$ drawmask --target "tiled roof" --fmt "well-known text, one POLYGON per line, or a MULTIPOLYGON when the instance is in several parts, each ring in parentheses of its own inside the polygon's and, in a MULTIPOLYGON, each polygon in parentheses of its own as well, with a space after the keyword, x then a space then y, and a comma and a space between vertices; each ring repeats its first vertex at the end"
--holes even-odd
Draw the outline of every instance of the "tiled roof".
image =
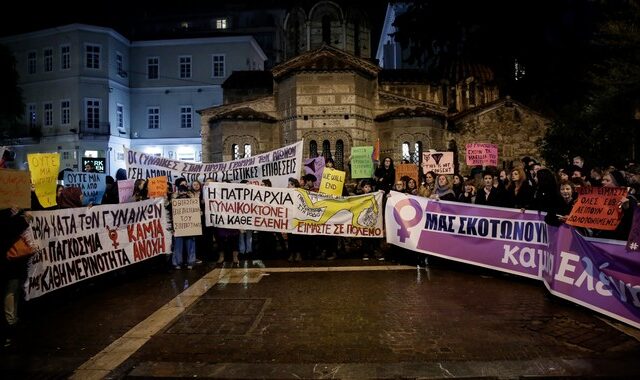
POLYGON ((405 107, 401 107, 379 115, 375 119, 375 121, 384 121, 392 119, 412 118, 421 117, 432 117, 443 118, 444 115, 431 109, 424 107, 417 107, 413 108, 405 107))
POLYGON ((236 120, 259 121, 265 121, 273 123, 277 121, 275 118, 265 113, 257 111, 249 107, 242 107, 217 114, 210 117, 209 121, 224 120, 236 120))
POLYGON ((272 69, 273 76, 275 80, 282 78, 293 72, 300 71, 330 71, 351 70, 358 71, 370 77, 376 77, 381 69, 377 65, 336 48, 326 45, 317 49, 305 52, 283 63, 276 66, 272 69))

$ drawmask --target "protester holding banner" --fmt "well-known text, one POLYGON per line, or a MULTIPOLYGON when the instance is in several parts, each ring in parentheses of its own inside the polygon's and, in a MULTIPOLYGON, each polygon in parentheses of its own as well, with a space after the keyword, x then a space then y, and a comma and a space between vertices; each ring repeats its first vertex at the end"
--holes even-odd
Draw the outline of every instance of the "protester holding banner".
POLYGON ((457 173, 454 173, 452 179, 452 184, 451 188, 454 193, 456 201, 460 196, 460 194, 464 192, 464 181, 461 175, 457 173))
POLYGON ((81 207, 83 206, 83 197, 81 189, 78 187, 66 187, 61 190, 60 195, 56 198, 57 204, 59 209, 63 209, 81 207))
POLYGON ((405 192, 412 195, 418 195, 418 189, 416 180, 414 178, 410 178, 407 182, 406 190, 405 192))
POLYGON ((507 189, 508 195, 508 199, 506 202, 506 206, 515 208, 528 209, 533 199, 534 191, 529 182, 524 171, 521 167, 516 167, 511 170, 511 181, 507 189))
POLYGON ((565 222, 573 207, 576 200, 575 187, 573 183, 567 180, 560 181, 559 192, 562 202, 558 204, 556 209, 550 209, 545 218, 546 223, 553 226, 558 226, 565 222))
POLYGON ((134 184, 134 188, 132 197, 132 201, 136 202, 148 199, 147 192, 147 180, 143 179, 137 179, 134 184))
POLYGON ((452 191, 450 182, 447 176, 443 174, 437 175, 437 182, 434 191, 429 198, 437 200, 454 201, 457 200, 453 191, 452 191))
POLYGON ((495 175, 492 171, 486 170, 483 175, 483 187, 478 190, 475 201, 476 204, 500 207, 504 207, 505 199, 504 194, 500 192, 499 188, 494 186, 494 179, 495 175))
MULTIPOLYGON (((183 264, 183 255, 185 244, 187 251, 187 269, 192 269, 196 262, 196 255, 195 236, 180 236, 174 238, 174 247, 172 261, 173 266, 177 269, 181 269, 183 264)), ((171 198, 176 199, 195 198, 196 196, 193 192, 189 190, 186 179, 182 178, 178 178, 176 181, 176 191, 171 198)))
POLYGON ((1 321, 0 330, 3 343, 5 347, 9 346, 12 342, 18 320, 18 308, 20 300, 23 298, 20 286, 26 276, 27 261, 28 257, 20 258, 16 260, 9 260, 8 253, 10 249, 20 238, 23 233, 28 227, 27 219, 22 211, 16 208, 0 210, 0 242, 0 289, 2 289, 3 309, 3 316, 1 321))
MULTIPOLYGON (((302 262, 302 257, 301 253, 303 248, 304 236, 305 235, 301 235, 289 233, 288 232, 287 237, 289 254, 288 261, 291 262, 293 261, 298 262, 302 262)), ((287 188, 300 188, 300 184, 298 180, 294 178, 289 178, 288 184, 287 188)))
POLYGON ((464 191, 462 192, 458 198, 458 201, 464 203, 475 203, 476 199, 476 191, 475 180, 473 179, 467 179, 464 184, 464 191))
MULTIPOLYGON (((621 199, 618 205, 618 211, 622 216, 620 222, 614 231, 595 230, 594 237, 621 240, 627 240, 631 227, 633 219, 633 213, 638 200, 633 195, 628 194, 626 197, 621 199)), ((623 188, 628 186, 626 180, 621 172, 617 170, 612 170, 605 172, 602 178, 602 187, 616 187, 623 188)))

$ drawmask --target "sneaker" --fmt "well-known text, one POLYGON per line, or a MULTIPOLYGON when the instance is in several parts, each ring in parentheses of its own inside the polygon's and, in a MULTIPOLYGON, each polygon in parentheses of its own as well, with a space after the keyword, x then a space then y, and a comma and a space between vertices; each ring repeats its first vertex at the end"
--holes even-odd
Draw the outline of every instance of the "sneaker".
POLYGON ((176 266, 174 267, 176 270, 180 270, 181 268, 181 266, 176 266))
POLYGON ((294 260, 294 256, 292 253, 288 258, 287 260, 290 262, 293 262, 294 260))
POLYGON ((193 266, 187 266, 188 271, 189 270, 193 269, 193 266))
POLYGON ((294 260, 297 262, 301 262, 302 260, 301 254, 299 252, 297 253, 296 254, 294 260))
POLYGON ((381 261, 385 261, 385 260, 384 256, 381 256, 376 258, 378 259, 376 260, 381 261))
POLYGON ((196 265, 202 264, 203 262, 202 260, 196 259, 195 264, 196 265))
POLYGON ((369 258, 366 254, 365 256, 363 256, 362 260, 367 261, 369 260, 369 258))
POLYGON ((334 253, 330 253, 332 254, 326 258, 329 261, 333 260, 337 258, 337 256, 335 252, 332 252, 334 253))

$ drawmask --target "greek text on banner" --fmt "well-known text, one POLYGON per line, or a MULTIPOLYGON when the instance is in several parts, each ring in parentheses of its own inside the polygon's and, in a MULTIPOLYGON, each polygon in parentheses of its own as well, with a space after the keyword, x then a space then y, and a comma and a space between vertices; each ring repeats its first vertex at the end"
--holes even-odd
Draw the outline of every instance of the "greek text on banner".
POLYGON ((242 229, 320 235, 363 237, 383 237, 382 202, 383 192, 349 197, 336 197, 294 188, 281 189, 241 184, 209 183, 203 189, 206 225, 235 229, 242 229))

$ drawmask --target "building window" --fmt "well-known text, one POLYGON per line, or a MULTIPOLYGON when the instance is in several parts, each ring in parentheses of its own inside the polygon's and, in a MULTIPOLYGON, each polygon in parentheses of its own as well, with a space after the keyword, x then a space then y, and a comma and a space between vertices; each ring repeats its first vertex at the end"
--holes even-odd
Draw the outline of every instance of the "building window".
POLYGON ((117 127, 120 131, 124 131, 125 130, 124 125, 124 108, 122 104, 116 104, 116 117, 117 127))
POLYGON ((238 144, 233 144, 231 148, 232 148, 231 155, 232 153, 232 160, 235 160, 240 159, 239 146, 238 144))
POLYGON ((192 69, 191 65, 192 63, 192 57, 190 56, 182 56, 180 57, 179 58, 179 62, 180 72, 179 74, 181 79, 187 79, 191 78, 192 74, 191 75, 192 69))
POLYGON ((250 144, 244 144, 244 158, 247 158, 252 156, 252 148, 250 144))
POLYGON ((225 18, 219 18, 217 19, 216 20, 216 29, 226 29, 228 28, 227 19, 225 18))
POLYGON ((121 77, 125 77, 124 64, 123 59, 123 55, 119 53, 116 53, 116 73, 121 77))
POLYGON ((32 51, 28 53, 27 64, 27 70, 28 74, 35 74, 37 69, 36 70, 37 64, 37 53, 32 51))
POLYGON ((415 143, 414 148, 414 157, 413 162, 419 165, 421 164, 422 150, 422 143, 423 142, 419 141, 415 143))
POLYGON ((322 17, 322 41, 327 44, 331 46, 331 20, 330 16, 326 15, 322 17))
POLYGON ((49 103, 44 103, 44 126, 52 126, 53 124, 53 103, 47 102, 49 103))
POLYGON ((340 170, 344 170, 344 145, 343 140, 339 139, 336 143, 335 154, 335 164, 336 168, 340 170))
POLYGON ((147 78, 150 79, 158 79, 159 77, 159 58, 157 57, 148 57, 147 60, 147 78))
POLYGON ((314 140, 311 140, 309 144, 309 152, 310 158, 313 158, 318 157, 317 144, 318 143, 314 140))
POLYGON ((180 124, 181 128, 192 128, 192 107, 190 106, 180 106, 180 124))
POLYGON ((411 160, 410 146, 409 142, 404 142, 402 145, 402 160, 406 160, 406 162, 410 162, 411 160))
POLYGON ((60 47, 60 65, 62 70, 66 70, 70 69, 70 46, 66 45, 60 47))
POLYGON ((86 103, 86 127, 89 129, 95 129, 99 128, 100 118, 100 100, 96 99, 87 99, 85 105, 86 103))
POLYGON ((53 49, 49 48, 45 49, 43 54, 44 56, 44 70, 45 72, 49 72, 53 71, 53 49))
POLYGON ((101 47, 98 45, 85 45, 85 60, 86 68, 93 69, 100 69, 100 61, 101 47))
POLYGON ((68 100, 62 100, 60 103, 60 121, 61 125, 66 125, 70 124, 70 101, 68 100))
POLYGON ((28 123, 30 127, 34 127, 37 123, 37 108, 36 104, 29 104, 28 107, 28 123))
POLYGON ((62 159, 65 160, 69 160, 70 158, 70 152, 68 151, 63 151, 62 154, 62 159))
POLYGON ((159 129, 159 107, 149 107, 147 112, 148 116, 148 129, 159 129))
POLYGON ((213 55, 212 58, 212 77, 224 77, 225 75, 225 56, 223 55, 213 55))
POLYGON ((325 159, 331 159, 332 157, 330 147, 330 143, 328 140, 324 140, 323 142, 322 149, 322 155, 325 159))

